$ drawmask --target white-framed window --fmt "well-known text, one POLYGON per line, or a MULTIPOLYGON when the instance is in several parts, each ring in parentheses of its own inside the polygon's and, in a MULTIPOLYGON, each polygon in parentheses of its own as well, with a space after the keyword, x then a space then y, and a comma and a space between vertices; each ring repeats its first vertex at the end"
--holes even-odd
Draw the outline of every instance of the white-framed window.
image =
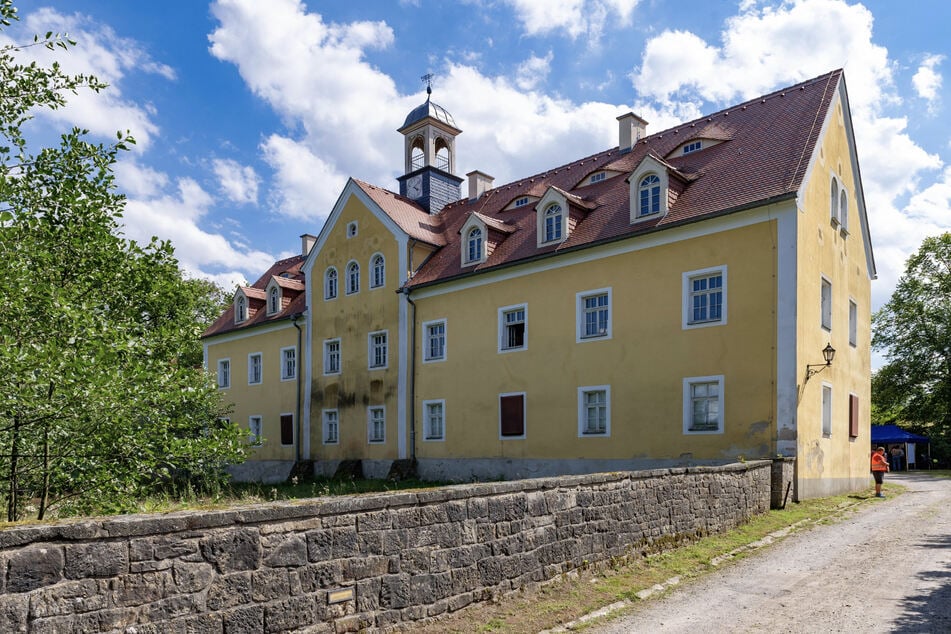
POLYGON ((231 376, 230 359, 220 359, 217 363, 217 385, 219 389, 223 389, 230 388, 231 384, 231 376))
POLYGON ((328 300, 336 298, 338 293, 338 274, 336 268, 330 267, 325 271, 324 286, 324 296, 325 300, 328 300))
POLYGON ((281 296, 279 288, 276 286, 272 286, 268 294, 268 309, 267 314, 272 315, 278 313, 280 309, 281 301, 281 296))
POLYGON ((839 188, 838 179, 833 175, 830 180, 830 219, 833 225, 839 224, 839 211, 838 207, 839 203, 839 188))
POLYGON ((697 140, 688 143, 684 145, 682 153, 685 155, 694 152, 699 151, 702 147, 702 140, 697 140))
POLYGON ((821 327, 827 330, 831 331, 832 321, 832 285, 830 281, 822 276, 821 281, 820 299, 821 305, 821 327))
POLYGON ((382 288, 385 284, 385 260, 382 254, 376 253, 371 259, 371 273, 370 288, 382 288))
POLYGON ((847 191, 843 185, 840 192, 839 205, 839 215, 840 229, 844 232, 848 232, 848 220, 849 204, 847 191))
POLYGON ((339 444, 339 414, 337 409, 326 409, 322 411, 323 440, 323 444, 339 444))
POLYGON ((378 331, 369 333, 368 338, 368 365, 369 369, 385 369, 388 364, 388 331, 378 331))
POLYGON ((514 393, 504 393, 499 395, 499 419, 500 439, 506 440, 513 439, 526 439, 526 395, 523 391, 514 393))
POLYGON ((832 433, 832 387, 830 383, 822 382, 821 398, 822 420, 822 433, 824 437, 829 437, 832 433))
POLYGON ((518 208, 527 205, 529 202, 529 197, 525 196, 517 198, 514 202, 514 207, 518 208))
POLYGON ((499 339, 498 346, 498 352, 506 352, 527 349, 527 304, 523 304, 498 308, 498 335, 499 339))
POLYGON ((661 209, 661 179, 655 174, 649 174, 640 179, 638 186, 638 217, 642 217, 660 213, 661 209))
POLYGON ((259 415, 249 416, 249 442, 253 445, 261 445, 263 442, 263 417, 259 415))
POLYGON ((385 443, 385 408, 382 406, 372 406, 367 409, 368 415, 368 443, 385 443))
POLYGON ((291 413, 282 413, 280 416, 280 442, 282 446, 292 446, 294 443, 294 415, 291 413))
POLYGON ((296 379, 296 368, 297 362, 296 347, 285 347, 280 349, 281 367, 281 380, 284 381, 296 379))
POLYGON ((484 246, 483 233, 481 227, 471 227, 467 233, 465 243, 466 252, 465 263, 470 264, 482 261, 484 252, 484 246))
POLYGON ((543 217, 543 227, 544 243, 557 242, 562 240, 564 233, 564 214, 561 206, 554 202, 546 208, 543 217))
POLYGON ((332 339, 330 340, 325 340, 323 344, 323 375, 335 375, 341 373, 341 343, 340 339, 332 339))
POLYGON ((593 290, 576 293, 577 317, 577 342, 601 339, 610 339, 612 335, 611 302, 611 288, 593 290))
POLYGON ((346 295, 355 294, 359 292, 360 288, 360 268, 358 262, 352 261, 346 266, 346 295))
POLYGON ((261 384, 263 375, 263 357, 262 353, 252 353, 248 355, 248 384, 251 385, 261 384))
POLYGON ((683 300, 682 327, 685 329, 725 324, 727 319, 727 266, 722 266, 686 272, 682 274, 683 300))
POLYGON ((422 402, 424 421, 423 419, 424 428, 423 441, 445 441, 445 399, 438 400, 426 400, 422 402))
POLYGON ((857 312, 857 303, 851 299, 849 301, 849 344, 854 348, 857 344, 857 321, 858 317, 857 312))
POLYGON ((722 374, 713 376, 691 377, 683 378, 683 433, 687 435, 700 434, 719 434, 724 432, 724 378, 722 374))
POLYGON ((235 323, 242 323, 248 319, 247 301, 243 294, 235 298, 235 323))
POLYGON ((578 437, 610 436, 610 385, 578 387, 578 437))
POLYGON ((347 226, 347 239, 352 238, 357 236, 358 232, 358 225, 357 221, 350 221, 347 226))
POLYGON ((592 174, 589 180, 591 184, 603 181, 606 179, 606 172, 600 171, 592 174))
POLYGON ((438 320, 425 322, 422 324, 423 334, 423 363, 438 361, 444 361, 446 358, 446 320, 438 320))

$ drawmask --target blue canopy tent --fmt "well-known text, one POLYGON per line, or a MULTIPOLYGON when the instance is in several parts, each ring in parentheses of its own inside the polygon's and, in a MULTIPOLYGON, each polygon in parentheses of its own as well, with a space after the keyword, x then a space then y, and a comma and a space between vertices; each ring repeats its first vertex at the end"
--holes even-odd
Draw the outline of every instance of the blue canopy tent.
MULTIPOLYGON (((871 425, 871 438, 873 447, 893 445, 901 445, 907 458, 906 469, 910 466, 917 464, 915 445, 920 444, 929 445, 930 441, 928 437, 912 433, 902 429, 896 425, 871 425)), ((930 460, 925 460, 925 464, 930 465, 930 460)))

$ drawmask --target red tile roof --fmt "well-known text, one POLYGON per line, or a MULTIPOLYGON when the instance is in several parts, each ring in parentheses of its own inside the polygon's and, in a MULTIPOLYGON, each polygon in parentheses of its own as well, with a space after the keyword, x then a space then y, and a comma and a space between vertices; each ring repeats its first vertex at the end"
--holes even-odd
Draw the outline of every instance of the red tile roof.
MULTIPOLYGON (((838 70, 641 139, 632 150, 623 153, 616 147, 530 177, 489 190, 476 200, 461 200, 446 206, 432 222, 434 232, 440 220, 444 242, 430 242, 446 245, 433 254, 406 286, 416 287, 523 261, 548 253, 564 251, 641 234, 794 195, 804 177, 826 113, 843 73, 838 70), (620 175, 591 185, 586 179, 594 171, 611 170, 629 174, 649 155, 669 166, 686 184, 664 218, 631 225, 629 208, 630 184, 620 175), (537 248, 534 205, 505 210, 514 198, 526 195, 541 197, 550 185, 567 193, 569 200, 590 210, 561 245, 537 248), (517 228, 501 242, 484 263, 476 267, 461 267, 459 230, 474 211, 488 223, 490 218, 517 228), (712 139, 721 142, 685 155, 667 157, 686 141, 712 139)), ((411 203, 387 191, 390 197, 408 207, 411 203)), ((376 201, 385 190, 373 188, 376 201)))
POLYGON ((362 189, 406 234, 415 239, 436 246, 444 246, 447 242, 443 234, 443 225, 441 216, 431 215, 415 202, 400 195, 353 178, 354 183, 362 189))

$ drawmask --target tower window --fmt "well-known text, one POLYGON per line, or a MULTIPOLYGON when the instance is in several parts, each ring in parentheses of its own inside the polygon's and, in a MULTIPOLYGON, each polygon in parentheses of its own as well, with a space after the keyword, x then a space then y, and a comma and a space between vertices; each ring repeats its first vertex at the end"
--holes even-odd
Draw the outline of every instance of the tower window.
POLYGON ((446 171, 451 171, 451 165, 449 148, 443 139, 437 139, 435 146, 436 151, 435 160, 435 166, 439 169, 446 171))

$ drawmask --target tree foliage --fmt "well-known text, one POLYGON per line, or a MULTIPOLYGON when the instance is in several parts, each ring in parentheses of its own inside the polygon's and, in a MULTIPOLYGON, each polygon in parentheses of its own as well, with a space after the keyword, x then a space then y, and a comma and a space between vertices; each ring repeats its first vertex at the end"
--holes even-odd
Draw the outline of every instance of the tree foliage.
POLYGON ((940 450, 951 442, 951 232, 924 239, 918 252, 909 258, 905 271, 888 303, 873 316, 873 348, 884 352, 887 362, 873 377, 873 401, 877 422, 896 422, 931 437, 933 449, 940 450))
MULTIPOLYGON (((0 479, 8 522, 20 518, 32 506, 40 520, 55 506, 76 510, 128 509, 136 498, 183 478, 213 481, 220 476, 222 463, 241 461, 244 445, 236 428, 220 421, 224 413, 216 389, 202 368, 199 334, 220 301, 220 290, 204 281, 184 279, 169 243, 154 239, 145 247, 122 237, 120 222, 125 200, 115 189, 113 169, 118 154, 135 141, 126 133, 109 146, 89 142, 84 130, 74 129, 62 135, 58 146, 32 151, 22 128, 36 110, 62 107, 69 92, 105 89, 94 77, 64 75, 56 64, 48 68, 17 62, 19 47, 0 48, 0 381, 0 479)), ((30 44, 67 50, 73 43, 58 34, 49 33, 30 44)), ((0 23, 7 27, 17 16, 11 0, 0 0, 0 23)))

